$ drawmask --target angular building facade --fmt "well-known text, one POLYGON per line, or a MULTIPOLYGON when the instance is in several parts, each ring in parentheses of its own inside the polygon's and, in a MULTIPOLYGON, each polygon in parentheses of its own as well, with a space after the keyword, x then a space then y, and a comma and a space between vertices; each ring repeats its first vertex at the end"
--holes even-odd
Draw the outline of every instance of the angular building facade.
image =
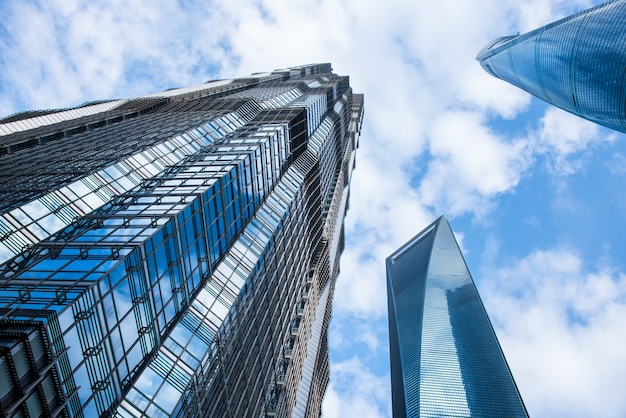
POLYGON ((330 64, 314 64, 229 80, 221 80, 132 99, 89 103, 73 109, 25 112, 0 120, 0 410, 2 416, 123 417, 215 417, 318 416, 329 375, 327 332, 333 294, 343 243, 343 219, 348 207, 348 193, 363 113, 363 95, 353 94, 347 77, 333 74, 330 64))
POLYGON ((614 0, 568 17, 522 35, 502 37, 493 41, 480 51, 477 58, 484 69, 490 74, 523 89, 541 99, 571 113, 621 132, 626 132, 626 0, 614 0))
POLYGON ((445 217, 441 217, 387 258, 387 278, 393 418, 418 417, 527 417, 526 410, 473 281, 448 223, 445 217))

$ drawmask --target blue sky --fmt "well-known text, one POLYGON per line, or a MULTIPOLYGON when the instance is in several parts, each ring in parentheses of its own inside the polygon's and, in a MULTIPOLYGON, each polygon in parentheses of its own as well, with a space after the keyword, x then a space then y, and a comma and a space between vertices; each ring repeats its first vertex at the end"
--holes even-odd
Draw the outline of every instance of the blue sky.
POLYGON ((324 404, 324 417, 358 416, 362 418, 390 416, 390 402, 384 258, 441 214, 449 217, 528 409, 532 417, 625 416, 626 336, 625 212, 626 146, 623 135, 564 113, 485 73, 473 57, 487 42, 498 36, 527 31, 600 2, 588 0, 525 0, 427 1, 287 0, 210 2, 193 0, 31 1, 5 0, 0 3, 0 115, 23 110, 74 106, 89 100, 130 97, 198 83, 313 62, 332 62, 335 72, 350 75, 354 91, 365 93, 365 119, 352 184, 350 211, 346 220, 347 242, 337 286, 331 332, 331 382, 324 404))

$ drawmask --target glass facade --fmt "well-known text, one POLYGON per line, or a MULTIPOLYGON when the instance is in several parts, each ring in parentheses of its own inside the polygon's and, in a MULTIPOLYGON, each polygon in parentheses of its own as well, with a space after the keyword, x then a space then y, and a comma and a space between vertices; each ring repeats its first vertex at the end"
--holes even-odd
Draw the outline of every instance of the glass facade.
POLYGON ((614 0, 563 19, 522 35, 499 38, 489 44, 478 53, 477 59, 488 73, 517 86, 543 100, 569 112, 597 123, 622 132, 626 131, 626 0, 614 0))
POLYGON ((489 320, 447 220, 442 216, 387 259, 387 273, 393 418, 414 417, 527 417, 527 413, 489 320))
POLYGON ((133 99, 85 104, 75 109, 21 113, 0 120, 0 374, 0 412, 9 417, 28 416, 92 417, 295 416, 319 415, 328 378, 327 333, 339 255, 343 248, 343 221, 363 113, 363 96, 352 93, 348 77, 333 74, 330 64, 314 64, 229 80, 223 80, 133 99))

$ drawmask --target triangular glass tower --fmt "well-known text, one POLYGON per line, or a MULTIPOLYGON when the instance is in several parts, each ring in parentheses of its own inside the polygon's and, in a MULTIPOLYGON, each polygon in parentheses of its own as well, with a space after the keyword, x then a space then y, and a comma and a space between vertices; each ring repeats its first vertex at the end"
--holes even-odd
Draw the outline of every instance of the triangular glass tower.
POLYGON ((387 269, 393 414, 394 418, 407 417, 527 417, 526 410, 481 300, 447 220, 442 216, 390 256, 386 261, 387 269))

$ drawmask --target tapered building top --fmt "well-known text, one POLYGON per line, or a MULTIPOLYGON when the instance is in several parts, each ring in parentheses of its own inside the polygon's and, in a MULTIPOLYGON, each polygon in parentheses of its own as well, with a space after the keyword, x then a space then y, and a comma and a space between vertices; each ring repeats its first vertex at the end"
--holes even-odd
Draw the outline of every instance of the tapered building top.
POLYGON ((449 225, 445 217, 441 217, 387 258, 387 274, 393 418, 416 417, 528 417, 525 408, 480 298, 449 225))
POLYGON ((488 73, 523 89, 541 99, 571 113, 621 132, 626 132, 626 0, 615 0, 573 15, 524 34, 499 38, 490 43, 478 53, 477 59, 488 73))

